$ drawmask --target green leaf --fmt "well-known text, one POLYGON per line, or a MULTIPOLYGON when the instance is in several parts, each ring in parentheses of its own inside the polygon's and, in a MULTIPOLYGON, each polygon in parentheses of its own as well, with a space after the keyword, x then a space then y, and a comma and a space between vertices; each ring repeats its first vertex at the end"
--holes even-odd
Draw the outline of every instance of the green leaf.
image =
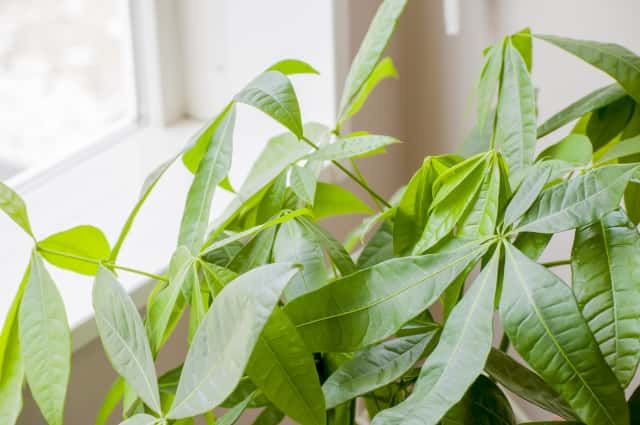
POLYGON ((500 207, 501 177, 501 171, 497 157, 491 164, 474 200, 465 213, 458 225, 458 236, 473 238, 489 236, 493 235, 495 230, 500 207))
POLYGON ((427 357, 411 395, 403 402, 390 409, 384 411, 375 416, 372 425, 412 424, 437 425, 446 412, 462 399, 467 390, 481 373, 492 345, 494 301, 498 277, 501 250, 497 249, 491 260, 476 279, 472 287, 452 311, 444 326, 440 340, 434 351, 427 357))
POLYGON ((573 121, 589 113, 615 102, 620 99, 626 96, 626 91, 619 85, 615 83, 610 85, 600 88, 586 95, 546 120, 537 130, 537 137, 540 138, 573 121))
POLYGON ((356 268, 351 257, 342 244, 335 239, 327 230, 308 219, 308 218, 302 216, 297 218, 298 222, 305 226, 309 232, 308 236, 313 238, 317 242, 322 245, 323 248, 327 253, 331 261, 338 269, 343 276, 353 273, 356 269, 356 268))
POLYGON ((179 302, 184 284, 192 268, 194 260, 186 247, 179 247, 174 253, 171 259, 169 269, 169 284, 153 297, 148 304, 146 327, 150 346, 152 353, 157 353, 168 337, 172 319, 177 310, 181 311, 182 307, 179 302))
POLYGON ((640 153, 640 135, 634 137, 622 140, 614 144, 606 149, 603 154, 599 157, 598 162, 602 163, 638 154, 640 153))
POLYGON ((503 225, 508 226, 515 223, 531 206, 536 200, 549 180, 551 173, 551 168, 544 162, 533 165, 528 171, 516 192, 508 204, 503 219, 503 225))
POLYGON ((313 214, 316 219, 320 219, 337 215, 354 214, 368 214, 372 213, 372 209, 358 197, 350 191, 340 186, 330 183, 318 182, 315 195, 315 199, 313 207, 313 214))
POLYGON ((19 310, 23 297, 26 286, 29 280, 31 263, 29 263, 21 280, 20 284, 4 320, 2 330, 0 334, 0 379, 2 378, 4 369, 4 361, 8 356, 7 352, 11 346, 9 342, 12 338, 13 329, 14 323, 18 323, 16 319, 18 319, 19 310))
POLYGON ((628 181, 637 167, 636 165, 611 165, 595 169, 583 175, 576 177, 545 190, 523 217, 517 230, 542 233, 557 233, 592 223, 607 213, 617 208, 619 204, 628 181))
POLYGON ((530 28, 526 28, 514 34, 509 37, 512 44, 518 51, 521 55, 527 65, 527 69, 530 73, 532 69, 532 36, 530 28))
POLYGON ((63 301, 57 288, 47 271, 41 257, 33 252, 29 277, 19 309, 19 342, 26 376, 32 395, 44 417, 50 425, 62 425, 67 386, 69 379, 71 364, 71 336, 63 301))
POLYGON ((105 351, 115 371, 122 376, 142 400, 153 410, 157 413, 161 412, 157 380, 152 354, 142 321, 135 305, 124 289, 109 270, 101 266, 97 273, 93 289, 93 303, 98 331, 105 351))
POLYGON ((595 152, 609 144, 613 139, 617 138, 624 129, 632 116, 635 104, 630 97, 624 97, 590 114, 589 119, 586 125, 585 133, 589 138, 595 152))
POLYGON ((536 37, 552 44, 576 56, 613 77, 626 91, 630 95, 638 102, 640 102, 640 58, 627 49, 619 45, 611 43, 603 43, 592 41, 577 40, 548 35, 536 35, 536 37))
POLYGON ((433 341, 438 332, 435 328, 430 333, 407 336, 393 339, 363 350, 355 354, 353 358, 343 364, 322 385, 328 409, 386 385, 396 380, 415 365, 417 361, 421 358, 429 343, 433 341))
POLYGON ((513 186, 519 181, 527 167, 533 163, 536 143, 536 106, 534 89, 525 63, 517 49, 509 41, 505 47, 504 68, 497 110, 497 145, 502 152, 508 165, 510 180, 513 186))
POLYGON ((298 101, 293 87, 290 80, 282 73, 278 71, 266 71, 253 80, 242 90, 233 97, 235 101, 255 107, 286 127, 300 140, 303 136, 303 129, 298 101))
POLYGON ((357 260, 357 268, 361 269, 369 267, 392 258, 394 257, 393 248, 393 237, 392 239, 393 230, 391 224, 386 220, 373 235, 366 245, 364 247, 357 260))
POLYGON ((270 186, 265 193, 263 198, 257 206, 256 217, 256 222, 260 224, 265 222, 279 214, 282 209, 284 209, 286 200, 288 194, 287 183, 287 172, 285 171, 275 178, 270 186))
POLYGON ((209 292, 207 287, 206 292, 203 291, 200 283, 200 279, 197 274, 196 267, 191 267, 190 272, 191 276, 189 280, 194 283, 191 293, 190 308, 187 343, 190 345, 197 329, 199 326, 205 315, 209 305, 209 292))
POLYGON ((626 388, 634 377, 640 358, 640 317, 637 313, 637 307, 640 303, 640 275, 635 272, 640 269, 640 236, 635 227, 622 210, 617 210, 607 214, 599 221, 576 231, 571 257, 572 281, 572 288, 581 311, 591 330, 609 367, 613 370, 622 386, 626 388))
MULTIPOLYGON (((222 111, 222 112, 206 122, 191 139, 187 142, 186 147, 181 153, 183 165, 192 173, 196 173, 200 164, 211 144, 214 133, 219 125, 221 119, 228 111, 232 103, 228 103, 222 111)), ((156 172, 152 173, 147 179, 147 181, 155 181, 155 179, 150 180, 150 177, 159 172, 164 173, 165 164, 171 165, 169 161, 159 167, 156 172)))
POLYGON ((239 382, 252 351, 264 326, 276 305, 285 286, 298 271, 298 267, 287 264, 272 264, 256 268, 240 276, 226 286, 214 300, 195 336, 186 358, 174 402, 167 416, 173 420, 197 415, 212 409, 224 401, 239 382))
POLYGON ((253 423, 253 425, 276 425, 280 423, 284 418, 284 414, 273 406, 268 406, 263 410, 253 423))
POLYGON ((514 414, 507 398, 497 385, 485 376, 480 375, 470 389, 469 394, 467 417, 473 425, 516 425, 514 414))
POLYGON ((256 394, 255 392, 248 396, 241 402, 234 406, 230 409, 221 417, 216 421, 216 425, 234 425, 240 418, 242 414, 247 408, 256 394))
POLYGON ((514 242, 514 246, 518 248, 523 253, 528 257, 534 260, 538 260, 547 247, 553 236, 553 234, 547 234, 524 232, 519 233, 514 242))
POLYGON ((317 179, 314 173, 308 168, 294 165, 291 169, 290 182, 291 180, 291 188, 301 201, 308 205, 313 206, 316 191, 317 179))
POLYGON ((447 286, 470 264, 478 259, 487 248, 477 243, 471 243, 451 252, 393 259, 336 280, 321 288, 296 299, 285 306, 285 312, 292 320, 311 351, 355 351, 363 347, 379 342, 392 335, 408 321, 435 302, 447 286))
POLYGON ((322 247, 313 237, 309 229, 295 219, 282 224, 278 229, 273 248, 273 258, 275 262, 290 262, 303 265, 302 271, 293 278, 291 282, 284 291, 284 298, 289 301, 325 285, 328 279, 328 273, 325 266, 325 261, 322 247))
POLYGON ((575 413, 572 410, 558 393, 546 384, 544 380, 535 373, 518 362, 510 356, 496 349, 492 349, 485 365, 485 370, 489 376, 510 391, 527 401, 539 407, 569 420, 576 419, 575 413))
POLYGON ((364 82, 351 102, 349 106, 340 117, 336 127, 341 126, 353 116, 359 112, 373 90, 384 80, 388 78, 397 78, 398 74, 391 58, 387 57, 379 61, 369 76, 364 82))
POLYGON ((18 321, 15 320, 5 321, 5 326, 2 333, 2 341, 7 344, 2 353, 2 365, 0 368, 0 423, 7 425, 15 425, 22 408, 22 389, 24 377, 24 364, 21 356, 18 325, 18 321))
POLYGON ((570 134, 555 144, 548 147, 539 154, 537 160, 542 160, 555 159, 564 161, 575 166, 587 166, 591 161, 593 150, 591 142, 587 136, 579 134, 570 134))
POLYGON ((276 227, 271 227, 259 233, 246 245, 242 248, 229 264, 228 268, 236 273, 241 274, 258 266, 263 265, 269 262, 272 256, 272 250, 276 235, 276 227))
POLYGON ((281 309, 276 308, 267 323, 252 353, 246 372, 259 388, 276 407, 298 423, 305 425, 323 425, 326 421, 324 398, 314 360, 312 355, 307 349, 304 342, 299 335, 295 327, 281 309))
POLYGON ((629 399, 628 404, 630 412, 630 416, 631 420, 630 425, 640 425, 640 387, 638 387, 633 393, 629 399))
POLYGON ((435 181, 438 176, 438 172, 434 164, 435 159, 432 157, 427 157, 424 161, 422 166, 410 180, 399 203, 395 214, 393 232, 393 236, 394 252, 399 255, 410 251, 418 240, 426 225, 429 210, 433 197, 432 187, 435 181))
POLYGON ((159 418, 143 413, 139 413, 123 421, 120 425, 153 425, 157 424, 160 420, 159 418))
POLYGON ((227 174, 231 164, 233 133, 235 121, 235 107, 231 104, 216 120, 210 142, 202 159, 199 164, 191 186, 188 192, 178 238, 178 246, 186 246, 194 255, 198 253, 202 245, 209 223, 211 202, 216 187, 227 174))
POLYGON ((111 251, 109 244, 105 236, 101 230, 93 226, 85 225, 80 225, 62 232, 56 233, 37 243, 38 247, 43 249, 39 252, 49 263, 64 269, 73 271, 81 274, 94 276, 97 273, 99 261, 105 261, 110 257, 111 251), (90 263, 84 260, 79 260, 63 255, 56 254, 56 252, 87 258, 94 260, 97 263, 90 263))
POLYGON ((96 418, 95 425, 106 425, 110 417, 124 396, 124 389, 125 383, 122 377, 118 377, 113 384, 105 396, 99 410, 96 418))
POLYGON ((485 58, 477 88, 477 93, 476 128, 483 129, 487 126, 489 116, 494 106, 494 102, 499 85, 503 66, 503 54, 506 39, 502 39, 501 43, 491 47, 485 58))
POLYGON ((380 6, 354 59, 346 79, 339 107, 338 122, 342 122, 343 118, 351 107, 378 64, 395 29, 399 18, 406 6, 407 0, 385 0, 380 6))
POLYGON ((615 424, 627 424, 629 419, 623 391, 604 359, 595 340, 582 316, 569 287, 551 272, 531 260, 507 242, 504 272, 504 283, 500 305, 500 315, 505 331, 514 347, 520 354, 542 377, 546 382, 564 398, 575 411, 579 418, 588 425, 615 424))
POLYGON ((267 71, 277 71, 285 75, 308 74, 314 74, 319 75, 318 71, 306 62, 296 59, 286 59, 279 61, 268 68, 267 71))
POLYGON ((29 235, 33 238, 34 237, 32 232, 30 223, 25 202, 19 195, 4 183, 0 182, 0 209, 25 231, 29 235))
POLYGON ((307 156, 307 160, 337 160, 365 156, 374 152, 377 152, 384 147, 392 144, 399 143, 399 141, 393 137, 378 135, 364 135, 338 139, 336 142, 324 146, 307 156))
POLYGON ((455 190, 460 188, 474 172, 486 165, 487 153, 483 152, 456 164, 447 169, 447 168, 438 162, 434 163, 439 175, 434 183, 432 188, 434 196, 433 202, 431 208, 432 209, 451 195, 455 190))

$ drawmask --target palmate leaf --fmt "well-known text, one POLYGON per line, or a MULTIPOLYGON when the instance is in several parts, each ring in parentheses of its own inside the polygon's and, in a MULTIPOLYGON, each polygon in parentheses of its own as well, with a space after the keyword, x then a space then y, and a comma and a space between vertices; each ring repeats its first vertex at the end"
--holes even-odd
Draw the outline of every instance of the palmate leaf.
POLYGON ((522 231, 542 233, 556 233, 575 228, 594 222, 608 212, 617 208, 627 183, 636 169, 637 165, 611 165, 595 169, 583 175, 576 177, 545 190, 524 215, 516 231, 522 231))
POLYGON ((630 95, 638 102, 640 102, 640 58, 627 49, 619 45, 611 43, 603 43, 592 41, 578 40, 548 35, 536 35, 536 37, 552 44, 576 56, 613 77, 626 91, 630 95))
POLYGON ((578 307, 569 287, 551 272, 531 260, 507 242, 504 270, 504 283, 500 304, 500 315, 505 331, 514 347, 527 362, 540 374, 542 378, 568 402, 580 419, 588 425, 614 424, 619 425, 627 424, 629 419, 623 392, 615 376, 606 363, 592 334, 578 307))
POLYGON ((240 276, 226 286, 214 300, 208 312, 195 335, 185 361, 174 402, 167 416, 172 419, 186 418, 206 412, 223 402, 236 386, 240 380, 251 353, 284 288, 298 271, 298 267, 288 264, 273 264, 256 268, 240 276))
POLYGON ((55 284, 48 273, 40 256, 34 252, 32 256, 29 277, 19 309, 19 342, 27 381, 32 394, 44 417, 50 425, 62 425, 63 421, 65 400, 71 365, 71 336, 63 301, 55 284))
POLYGON ((298 334, 294 325, 280 309, 276 308, 267 323, 257 342, 247 367, 246 373, 258 387, 276 407, 297 422, 303 425, 321 425, 325 423, 326 419, 324 399, 313 357, 298 334))
POLYGON ((285 313, 292 319, 305 342, 311 351, 345 352, 354 351, 383 340, 396 332, 408 321, 435 302, 447 286, 470 264, 476 261, 486 251, 486 246, 478 242, 473 242, 451 252, 393 259, 336 280, 321 288, 296 299, 285 306, 285 313))
POLYGON ((440 331, 436 328, 425 334, 410 335, 393 339, 363 350, 355 354, 353 358, 343 364, 324 382, 322 387, 328 408, 334 407, 356 397, 375 390, 392 382, 399 378, 406 372, 413 367, 440 331))
POLYGON ((85 225, 80 225, 62 232, 56 233, 38 242, 38 247, 45 249, 40 253, 48 262, 61 268, 83 274, 92 276, 96 274, 98 269, 97 261, 105 261, 110 257, 111 251, 109 244, 105 236, 101 230, 93 226, 85 225), (77 260, 65 255, 57 255, 52 252, 48 252, 45 250, 62 252, 63 253, 92 259, 96 261, 96 264, 81 260, 77 260))
POLYGON ((621 209, 606 214, 599 222, 576 230, 572 253, 572 288, 581 311, 594 335, 607 362, 616 375, 624 389, 633 379, 640 358, 640 318, 637 313, 637 307, 640 302, 640 235, 621 209))
POLYGON ((228 265, 228 268, 234 272, 241 274, 258 266, 266 264, 272 256, 272 250, 276 235, 276 227, 270 227, 259 233, 241 249, 228 265))
POLYGON ((462 399, 467 390, 481 373, 492 345, 494 301, 498 277, 501 249, 497 249, 489 263, 476 279, 472 287, 453 310, 445 324, 440 340, 434 351, 430 354, 422 367, 420 375, 411 395, 404 401, 396 406, 381 412, 375 416, 372 425, 401 425, 437 425, 446 412, 462 399))

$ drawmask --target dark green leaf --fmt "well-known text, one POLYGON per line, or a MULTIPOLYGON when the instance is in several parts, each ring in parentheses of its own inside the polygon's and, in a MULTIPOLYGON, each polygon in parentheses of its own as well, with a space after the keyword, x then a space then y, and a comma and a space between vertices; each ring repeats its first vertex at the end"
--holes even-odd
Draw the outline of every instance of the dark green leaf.
POLYGON ((515 417, 508 400, 498 386, 485 376, 481 375, 471 387, 469 391, 469 398, 467 416, 469 423, 476 425, 515 425, 515 417))
POLYGON ((513 46, 518 50, 521 55, 527 66, 527 69, 530 73, 532 69, 532 37, 530 28, 526 28, 510 36, 510 40, 513 46))
POLYGON ((640 387, 638 387, 633 393, 628 402, 630 412, 630 416, 631 420, 630 425, 640 425, 640 387))
POLYGON ((358 197, 347 189, 337 185, 329 183, 318 182, 316 190, 315 199, 313 207, 313 214, 316 219, 320 219, 332 216, 350 214, 368 214, 372 212, 371 208, 358 197))
POLYGON ((590 116, 586 128, 586 134, 590 140, 595 152, 605 146, 622 132, 626 126, 633 113, 634 103, 632 99, 628 97, 624 97, 594 112, 590 116))
POLYGON ((25 202, 17 193, 0 181, 0 209, 4 212, 29 235, 33 238, 33 236, 25 202))
POLYGON ((269 227, 255 236, 249 243, 242 248, 229 264, 228 268, 236 273, 241 274, 258 266, 268 263, 272 255, 272 250, 276 235, 276 227, 269 227))
POLYGON ((97 262, 105 261, 110 257, 111 251, 109 244, 105 236, 101 230, 93 226, 85 225, 81 225, 52 235, 38 242, 38 247, 42 249, 40 253, 48 262, 56 266, 82 274, 89 275, 96 275, 98 268, 97 262), (55 254, 55 252, 92 259, 97 263, 91 263, 84 260, 77 260, 68 256, 55 254))
POLYGON ((284 414, 273 406, 268 406, 263 410, 253 423, 253 425, 276 425, 280 423, 284 418, 284 414))
POLYGON ((247 408, 256 394, 255 392, 248 396, 241 402, 234 406, 230 409, 221 417, 216 421, 216 425, 234 425, 240 418, 242 414, 247 408))
POLYGON ((280 72, 285 75, 308 74, 314 74, 319 75, 318 71, 306 62, 296 59, 284 59, 274 64, 266 70, 269 71, 276 71, 280 72))

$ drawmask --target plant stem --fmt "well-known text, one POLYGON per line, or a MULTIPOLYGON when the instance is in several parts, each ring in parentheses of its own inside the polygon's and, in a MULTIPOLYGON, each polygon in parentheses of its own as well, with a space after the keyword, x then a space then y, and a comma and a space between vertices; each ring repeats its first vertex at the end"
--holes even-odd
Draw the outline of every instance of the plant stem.
POLYGON ((571 263, 571 259, 568 259, 564 260, 560 260, 542 263, 540 264, 543 266, 548 268, 553 267, 561 266, 565 265, 569 265, 571 263))
POLYGON ((107 261, 102 261, 91 258, 50 249, 37 246, 37 250, 40 252, 63 257, 97 265, 102 264, 108 267, 144 276, 159 281, 168 282, 167 278, 159 275, 133 268, 120 265, 107 261))
MULTIPOLYGON (((378 201, 383 205, 388 208, 392 207, 385 199, 374 191, 367 183, 360 179, 336 160, 332 160, 331 162, 346 175, 359 185, 376 201, 378 201)), ((317 151, 319 148, 314 142, 303 136, 302 140, 317 151)))

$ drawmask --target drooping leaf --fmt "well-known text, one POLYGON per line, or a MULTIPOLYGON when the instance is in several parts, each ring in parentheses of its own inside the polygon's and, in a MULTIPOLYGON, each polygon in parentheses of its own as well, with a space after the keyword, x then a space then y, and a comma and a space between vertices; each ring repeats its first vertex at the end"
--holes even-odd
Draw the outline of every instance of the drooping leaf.
POLYGON ((19 343, 27 381, 32 394, 44 417, 50 425, 62 425, 67 386, 69 379, 71 364, 71 336, 63 301, 55 284, 48 273, 40 256, 34 252, 32 256, 29 277, 19 309, 19 343))
POLYGON ((561 160, 576 166, 587 166, 591 161, 593 151, 592 144, 587 136, 579 134, 570 134, 555 144, 550 146, 541 152, 538 156, 537 160, 554 159, 561 160))
POLYGON ((435 329, 426 334, 411 335, 390 340, 356 353, 353 358, 343 364, 322 385, 328 409, 369 392, 373 391, 394 381, 399 378, 412 367, 416 364, 429 344, 439 332, 435 329))
POLYGON ((124 396, 124 389, 125 383, 122 377, 118 377, 109 389, 103 400, 96 417, 95 425, 106 425, 113 412, 124 396))
POLYGON ((469 399, 468 403, 467 420, 475 425, 516 425, 514 414, 507 398, 497 385, 488 378, 482 375, 480 375, 469 390, 469 399))
POLYGON ((331 261, 338 269, 343 276, 354 272, 356 268, 351 257, 345 249, 343 245, 339 242, 327 231, 322 227, 313 222, 307 218, 301 216, 296 220, 309 230, 308 236, 314 238, 323 248, 327 253, 331 261))
POLYGON ((326 420, 324 399, 313 357, 298 334, 295 327, 281 309, 275 308, 256 344, 247 367, 247 374, 258 387, 276 407, 298 423, 305 425, 323 425, 326 420))
POLYGON ((485 371, 500 384, 518 396, 539 407, 569 420, 576 419, 575 414, 560 395, 546 384, 545 381, 534 372, 519 363, 513 358, 499 350, 492 349, 485 365, 485 371))
POLYGON ((593 146, 594 152, 605 146, 615 138, 619 136, 626 126, 633 113, 635 102, 628 96, 620 99, 590 114, 589 119, 586 125, 585 133, 593 146))
POLYGON ((226 286, 214 300, 194 338, 186 358, 173 404, 167 417, 177 419, 193 416, 203 413, 222 403, 238 384, 253 349, 264 326, 272 312, 285 286, 298 271, 298 267, 287 264, 272 264, 256 268, 240 276, 226 286))
POLYGON ((275 262, 290 262, 303 265, 302 271, 293 278, 291 282, 284 291, 284 298, 289 301, 325 285, 328 279, 328 273, 325 266, 324 256, 321 245, 311 236, 309 229, 295 219, 281 225, 278 230, 273 249, 273 257, 275 262))
POLYGON ((296 59, 285 59, 280 61, 279 61, 268 68, 267 71, 276 71, 280 72, 285 75, 308 74, 314 74, 319 75, 318 71, 306 62, 296 59))
POLYGON ((123 421, 120 425, 153 425, 158 424, 159 418, 143 413, 139 413, 123 421))
POLYGON ((410 425, 437 425, 447 411, 462 399, 467 390, 481 373, 486 359, 491 349, 493 329, 494 300, 498 278, 500 258, 500 251, 498 248, 490 261, 477 278, 471 288, 452 312, 444 326, 440 340, 437 346, 424 363, 412 393, 406 400, 396 406, 379 413, 373 420, 372 425, 384 424, 389 425, 397 424, 410 425))
POLYGON ((234 96, 234 100, 238 102, 247 104, 256 108, 268 115, 291 131, 300 140, 303 136, 303 129, 298 100, 293 87, 289 79, 282 73, 278 71, 266 71, 253 80, 242 90, 234 96))
POLYGON ((491 164, 476 196, 458 225, 458 236, 473 238, 489 236, 493 235, 497 223, 500 206, 501 185, 507 183, 501 181, 501 171, 497 157, 491 164))
POLYGON ((330 183, 318 182, 316 190, 313 208, 313 214, 316 219, 320 219, 332 216, 350 214, 368 214, 372 212, 371 208, 358 197, 350 191, 340 186, 330 183))
POLYGON ((636 169, 636 165, 611 165, 596 169, 545 190, 524 215, 517 231, 523 231, 543 233, 556 233, 575 228, 592 223, 608 212, 617 209, 628 181, 636 169))
POLYGON ((391 335, 409 320, 434 303, 446 287, 471 263, 481 256, 486 247, 478 243, 471 243, 460 248, 456 252, 392 259, 336 280, 321 288, 296 299, 285 306, 285 312, 292 320, 311 351, 354 351, 383 340, 391 335))
POLYGON ((359 90, 351 102, 347 110, 341 115, 337 125, 339 127, 357 113, 362 107, 373 90, 384 80, 390 78, 397 78, 398 74, 391 58, 387 57, 379 61, 369 76, 364 82, 359 90))
POLYGON ((33 238, 33 236, 25 202, 15 191, 0 181, 0 209, 25 231, 30 236, 33 238))
POLYGON ((356 263, 358 269, 363 269, 374 265, 392 258, 394 257, 393 248, 393 227, 388 221, 382 222, 382 224, 367 243, 358 257, 357 264, 356 263))
POLYGON ((135 305, 124 289, 109 270, 101 266, 97 273, 93 289, 93 303, 98 331, 105 351, 115 371, 122 376, 142 400, 153 410, 157 413, 161 412, 157 380, 152 354, 142 321, 135 305))
POLYGON ((622 140, 616 143, 605 151, 602 156, 599 157, 598 162, 602 163, 623 158, 630 156, 640 154, 640 135, 634 137, 622 140))
POLYGON ((364 135, 338 139, 336 142, 325 146, 307 156, 307 160, 337 160, 357 157, 369 154, 378 151, 387 146, 393 144, 400 142, 396 139, 388 136, 376 135, 364 135))
POLYGON ((505 331, 514 347, 520 354, 540 375, 544 380, 566 400, 582 421, 589 425, 612 424, 627 424, 629 419, 623 392, 615 376, 606 363, 592 334, 578 307, 569 287, 551 272, 531 260, 507 242, 504 272, 504 283, 500 305, 500 315, 505 331))
POLYGON ((577 230, 574 240, 571 258, 572 280, 572 288, 581 311, 597 341, 607 363, 614 372, 624 389, 633 379, 640 358, 640 317, 637 313, 637 307, 640 303, 640 275, 636 273, 640 268, 640 236, 634 225, 621 209, 605 214, 600 221, 577 230))
POLYGON ((505 45, 504 67, 497 110, 497 145, 504 155, 509 168, 510 181, 513 187, 520 180, 527 167, 533 163, 536 143, 536 106, 534 88, 525 63, 520 54, 510 41, 505 45))
POLYGON ((385 0, 380 6, 354 59, 346 79, 340 103, 337 122, 341 122, 343 117, 350 108, 352 104, 378 64, 395 29, 399 18, 406 6, 407 0, 385 0))
POLYGON ((589 113, 612 103, 620 99, 626 95, 624 89, 618 84, 615 83, 598 89, 586 95, 546 120, 537 130, 537 137, 540 138, 573 121, 589 113))
POLYGON ((638 102, 640 102, 640 58, 627 49, 619 45, 611 43, 603 43, 592 41, 578 40, 548 35, 536 35, 536 37, 555 45, 560 48, 576 56, 613 77, 626 91, 631 96, 638 102))
POLYGON ((317 178, 313 172, 308 168, 295 165, 291 168, 290 182, 292 190, 304 204, 313 206, 315 195, 317 182, 317 178))
POLYGON ((231 104, 217 119, 211 136, 211 140, 199 165, 188 193, 179 233, 178 246, 186 246, 193 255, 197 254, 201 248, 209 223, 211 202, 216 187, 227 174, 231 164, 233 133, 235 122, 235 107, 231 104))
POLYGON ((56 233, 38 242, 38 247, 43 249, 39 253, 50 263, 61 268, 87 275, 95 275, 98 269, 98 265, 82 260, 77 260, 64 255, 59 255, 54 252, 60 252, 66 254, 89 258, 97 262, 107 260, 110 256, 111 250, 108 242, 105 236, 101 230, 93 226, 85 225, 80 225, 62 232, 56 233))
POLYGON ((508 204, 504 214, 503 223, 505 227, 515 223, 531 206, 535 202, 547 183, 551 174, 551 168, 544 162, 533 165, 529 169, 518 189, 508 204))

